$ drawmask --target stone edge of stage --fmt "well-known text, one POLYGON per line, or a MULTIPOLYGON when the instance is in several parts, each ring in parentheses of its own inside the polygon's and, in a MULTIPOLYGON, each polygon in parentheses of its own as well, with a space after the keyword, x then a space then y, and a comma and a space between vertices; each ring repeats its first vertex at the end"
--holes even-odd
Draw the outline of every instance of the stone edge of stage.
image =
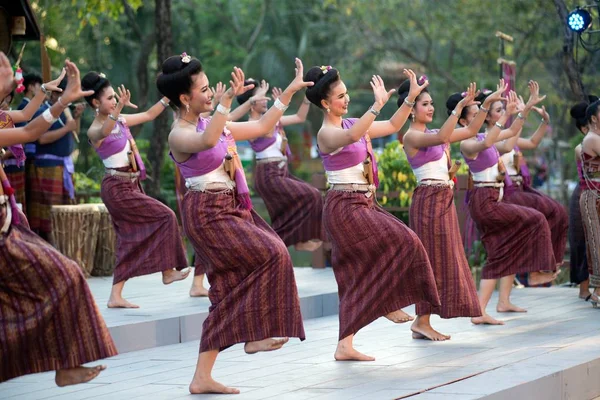
MULTIPOLYGON (((171 317, 167 316, 148 321, 127 323, 114 326, 109 326, 109 330, 120 354, 122 353, 197 340, 201 339, 202 325, 208 314, 207 309, 196 313, 171 317)), ((331 292, 314 295, 300 295, 300 304, 304 320, 338 314, 339 301, 337 292, 331 292)))

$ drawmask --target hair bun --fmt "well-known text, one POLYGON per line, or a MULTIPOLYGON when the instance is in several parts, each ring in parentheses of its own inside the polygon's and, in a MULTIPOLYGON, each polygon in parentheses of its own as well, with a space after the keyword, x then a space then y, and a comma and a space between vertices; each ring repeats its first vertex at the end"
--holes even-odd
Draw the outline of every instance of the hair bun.
POLYGON ((320 101, 326 98, 329 92, 331 85, 341 79, 337 69, 329 67, 324 70, 322 67, 314 66, 307 71, 303 79, 307 82, 312 82, 315 84, 306 88, 306 96, 309 101, 320 108, 323 108, 320 101))
POLYGON ((238 104, 242 104, 249 100, 255 93, 259 85, 257 81, 258 80, 252 79, 254 78, 249 78, 244 81, 244 86, 247 86, 253 84, 254 88, 249 90, 242 94, 236 97, 238 104))

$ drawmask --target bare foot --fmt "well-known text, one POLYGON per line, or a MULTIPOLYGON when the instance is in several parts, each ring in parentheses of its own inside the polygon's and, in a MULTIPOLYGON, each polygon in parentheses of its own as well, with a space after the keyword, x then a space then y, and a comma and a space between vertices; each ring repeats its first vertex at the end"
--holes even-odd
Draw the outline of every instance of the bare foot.
POLYGON ((224 394, 238 394, 240 393, 239 389, 227 387, 222 384, 217 382, 211 378, 203 379, 197 379, 195 378, 189 386, 189 390, 191 394, 215 393, 224 394))
POLYGON ((174 269, 170 270, 163 271, 162 276, 162 278, 163 284, 167 285, 173 283, 173 282, 185 279, 189 274, 191 270, 190 268, 187 268, 180 271, 174 269))
POLYGON ((263 351, 271 351, 279 349, 290 340, 287 337, 285 338, 277 338, 279 339, 271 338, 265 339, 260 341, 248 342, 245 344, 244 349, 247 354, 252 354, 263 351))
POLYGON ((58 370, 56 371, 55 380, 56 384, 60 387, 88 382, 98 376, 100 372, 106 369, 106 365, 100 365, 93 367, 78 367, 58 370))
POLYGON ((128 301, 122 298, 118 298, 112 299, 114 298, 109 298, 107 305, 108 308, 139 308, 139 306, 128 301))
POLYGON ((318 240, 312 240, 310 241, 298 243, 294 245, 295 250, 300 251, 307 251, 311 252, 316 250, 317 249, 322 245, 322 241, 318 240))
POLYGON ((194 284, 191 288, 189 293, 190 297, 207 297, 209 293, 207 289, 202 286, 199 287, 195 285, 194 284))
POLYGON ((385 316, 387 319, 395 323, 403 323, 407 322, 415 320, 413 319, 415 318, 407 314, 403 311, 402 310, 398 310, 393 312, 386 315, 385 316))
POLYGON ((504 322, 493 318, 487 314, 482 315, 484 316, 471 318, 471 322, 476 325, 484 324, 491 325, 504 325, 504 322))
POLYGON ((449 340, 452 336, 442 334, 434 329, 429 325, 425 326, 417 325, 416 322, 411 326, 412 336, 413 339, 421 339, 435 341, 444 341, 449 340))
POLYGON ((530 286, 541 285, 553 281, 557 277, 561 270, 557 270, 556 272, 530 272, 529 274, 528 281, 530 286))
POLYGON ((375 358, 364 354, 359 352, 352 347, 348 347, 341 345, 339 342, 334 356, 336 361, 375 361, 375 358))
POLYGON ((499 301, 497 305, 497 312, 505 313, 510 312, 514 312, 523 313, 527 312, 527 310, 519 307, 509 302, 501 302, 499 301))

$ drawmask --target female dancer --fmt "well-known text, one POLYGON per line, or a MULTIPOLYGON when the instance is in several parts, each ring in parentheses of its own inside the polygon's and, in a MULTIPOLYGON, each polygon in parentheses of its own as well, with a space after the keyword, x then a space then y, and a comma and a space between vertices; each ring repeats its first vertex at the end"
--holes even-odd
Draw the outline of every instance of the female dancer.
POLYGON ((419 94, 428 84, 418 85, 413 73, 405 70, 405 74, 411 78, 411 86, 407 99, 389 121, 373 122, 395 89, 387 91, 381 78, 374 75, 371 81, 375 102, 360 119, 342 119, 348 108, 349 98, 346 87, 337 70, 328 66, 310 68, 304 80, 315 82, 313 86, 307 89, 306 96, 315 105, 324 111, 324 120, 317 137, 319 149, 331 188, 326 195, 324 214, 324 223, 327 234, 332 244, 332 263, 338 287, 340 302, 340 321, 339 342, 334 356, 336 360, 371 361, 375 359, 359 352, 353 347, 353 337, 362 328, 383 315, 397 324, 411 320, 401 309, 411 304, 423 302, 436 306, 440 305, 433 274, 426 252, 417 236, 401 222, 376 204, 374 194, 378 182, 376 161, 373 154, 370 139, 391 135, 400 130, 410 114, 411 105, 419 94))
MULTIPOLYGON (((24 215, 18 210, 9 184, 0 168, 0 173, 3 177, 0 196, 0 236, 0 317, 3 333, 0 337, 0 383, 23 375, 56 370, 56 385, 63 386, 86 382, 96 377, 106 366, 84 367, 80 365, 118 354, 116 348, 99 312, 79 266, 73 261, 64 256, 29 229, 24 215)), ((61 98, 49 109, 24 127, 3 129, 0 135, 0 147, 8 146, 37 140, 60 115, 69 103, 92 92, 81 92, 79 71, 73 62, 65 61, 65 69, 69 76, 69 82, 61 98)), ((13 87, 12 69, 6 56, 0 52, 0 97, 13 87)))
POLYGON ((122 297, 122 293, 125 282, 129 279, 138 276, 161 272, 163 284, 167 284, 187 278, 189 270, 181 271, 188 266, 175 215, 167 206, 145 194, 140 183, 145 177, 145 169, 129 128, 155 119, 168 105, 168 99, 163 98, 147 111, 135 114, 120 114, 124 106, 133 106, 130 102, 130 93, 121 84, 117 95, 107 79, 101 74, 90 72, 83 78, 82 85, 85 90, 93 90, 94 94, 86 97, 86 101, 96 110, 96 116, 87 133, 91 144, 102 160, 107 172, 101 185, 101 197, 111 216, 117 237, 117 253, 111 294, 107 304, 109 308, 139 308, 122 297))
MULTIPOLYGON (((486 114, 481 111, 475 111, 471 122, 467 127, 456 129, 457 122, 463 113, 471 112, 470 108, 478 108, 474 100, 476 94, 476 87, 473 82, 466 92, 459 95, 460 99, 455 105, 444 125, 438 130, 429 130, 426 125, 432 121, 434 112, 433 101, 426 89, 416 98, 411 117, 410 128, 403 137, 404 150, 418 181, 418 185, 413 194, 410 212, 410 226, 420 238, 426 250, 433 269, 438 291, 441 301, 441 307, 433 307, 426 303, 417 303, 416 308, 417 317, 411 328, 414 338, 426 338, 430 340, 448 340, 451 336, 444 335, 434 330, 430 323, 430 314, 436 314, 444 318, 467 317, 481 317, 482 313, 478 299, 476 287, 463 249, 454 201, 453 191, 454 183, 448 173, 451 163, 449 143, 458 142, 475 136, 485 121, 486 114)), ((409 92, 410 81, 405 81, 398 90, 399 95, 398 106, 402 105, 409 92)), ((485 100, 483 107, 488 109, 490 104, 501 98, 503 87, 485 100)))
MULTIPOLYGON (((468 205, 470 214, 482 236, 482 241, 487 253, 487 259, 483 269, 480 285, 480 301, 483 317, 472 318, 473 324, 504 324, 488 315, 485 311, 498 279, 516 274, 518 272, 530 272, 530 283, 539 284, 554 280, 555 274, 551 272, 541 272, 555 267, 555 261, 551 246, 549 227, 543 214, 530 208, 511 204, 503 200, 505 169, 494 144, 518 133, 529 110, 543 99, 531 84, 531 96, 520 116, 507 131, 501 133, 509 116, 517 111, 517 98, 515 92, 510 92, 506 110, 493 110, 500 115, 494 125, 483 134, 478 134, 475 138, 466 140, 461 143, 461 152, 471 171, 474 187, 470 192, 468 205), (539 251, 540 248, 548 251, 539 251)), ((501 280, 498 307, 511 305, 510 298, 513 278, 501 280)), ((502 79, 499 88, 505 86, 502 79)), ((490 109, 481 110, 488 113, 490 109)))
POLYGON ((189 389, 191 393, 240 393, 237 389, 227 387, 213 380, 211 372, 219 351, 238 343, 245 343, 245 350, 248 354, 279 349, 292 337, 305 338, 291 258, 284 243, 252 208, 242 166, 236 151, 235 141, 254 139, 272 130, 281 117, 294 93, 309 85, 302 80, 302 62, 296 58, 296 77, 275 104, 260 120, 239 123, 233 122, 226 124, 233 97, 249 90, 252 86, 244 86, 244 74, 240 69, 234 68, 230 88, 223 96, 212 119, 201 118, 201 114, 212 111, 212 92, 200 61, 185 54, 167 59, 157 80, 157 87, 180 111, 180 116, 169 136, 171 156, 185 178, 188 191, 184 198, 183 211, 184 230, 204 264, 210 284, 209 297, 211 302, 210 313, 203 325, 199 356, 194 377, 189 389))
MULTIPOLYGON (((569 204, 569 236, 570 258, 570 279, 571 283, 579 285, 579 298, 589 301, 591 297, 589 290, 589 278, 588 265, 586 257, 586 250, 585 237, 581 213, 580 204, 581 187, 580 183, 583 179, 582 173, 581 150, 581 143, 575 147, 575 157, 579 179, 570 199, 569 204)), ((575 122, 577 128, 584 136, 588 133, 590 126, 586 116, 586 110, 589 104, 599 99, 595 96, 589 96, 589 102, 582 102, 578 103, 571 108, 570 113, 575 122)))
MULTIPOLYGON (((58 78, 54 80, 40 85, 36 93, 23 109, 19 110, 0 110, 0 129, 9 128, 14 128, 16 124, 25 123, 31 119, 42 104, 48 92, 63 92, 58 86, 66 75, 64 69, 58 78)), ((26 205, 26 197, 25 162, 26 157, 22 144, 17 144, 8 147, 6 152, 2 158, 6 174, 12 187, 15 192, 16 201, 21 204, 24 210, 26 205)))
POLYGON ((581 147, 582 172, 580 205, 585 235, 587 257, 589 276, 589 286, 594 289, 590 299, 593 307, 597 308, 600 301, 600 131, 599 127, 600 121, 600 99, 587 106, 586 117, 589 123, 589 130, 582 142, 581 147))
MULTIPOLYGON (((303 123, 306 119, 309 109, 310 102, 305 98, 296 114, 283 116, 273 130, 262 137, 250 141, 252 149, 256 152, 255 189, 264 201, 268 211, 273 229, 282 239, 287 246, 294 245, 296 250, 313 251, 321 245, 324 235, 322 219, 323 199, 319 190, 290 174, 288 168, 288 163, 291 153, 283 127, 290 125, 303 123)), ((259 120, 267 110, 267 100, 251 102, 249 121, 259 120)), ((237 97, 238 103, 245 104, 259 87, 258 82, 252 79, 246 80, 245 85, 253 84, 255 88, 237 97)), ((275 101, 278 97, 279 92, 275 88, 272 93, 275 101)))

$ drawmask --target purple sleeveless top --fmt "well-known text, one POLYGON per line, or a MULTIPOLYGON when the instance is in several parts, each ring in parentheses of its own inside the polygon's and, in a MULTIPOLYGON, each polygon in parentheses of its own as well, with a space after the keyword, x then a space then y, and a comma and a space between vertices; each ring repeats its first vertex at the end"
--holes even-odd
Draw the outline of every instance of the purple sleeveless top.
MULTIPOLYGON (((443 156, 446 148, 450 144, 442 144, 440 145, 432 146, 424 148, 419 148, 417 154, 412 157, 404 150, 410 165, 414 169, 418 168, 428 163, 440 160, 443 156)), ((425 133, 435 134, 440 130, 438 129, 432 130, 426 129, 425 133)))
MULTIPOLYGON (((223 162, 227 153, 226 135, 224 130, 217 144, 213 148, 192 154, 186 161, 180 163, 173 157, 172 153, 169 153, 171 158, 179 168, 183 177, 188 178, 204 175, 218 168, 223 162)), ((197 127, 197 131, 204 131, 210 120, 202 117, 200 117, 197 127)))
MULTIPOLYGON (((185 161, 181 163, 175 160, 171 152, 169 155, 179 168, 183 177, 188 178, 204 175, 218 168, 223 162, 227 154, 230 153, 234 156, 234 162, 238 159, 235 141, 229 130, 225 128, 221 135, 217 144, 210 149, 194 153, 185 161)), ((235 171, 236 197, 243 209, 252 209, 252 204, 242 164, 238 164, 235 171)), ((211 119, 200 117, 196 129, 197 132, 205 130, 211 119)))
MULTIPOLYGON (((280 130, 283 128, 280 122, 276 124, 273 134, 269 137, 262 137, 249 141, 251 147, 255 152, 259 152, 263 151, 276 142, 277 135, 280 135, 280 130)), ((291 151, 288 143, 286 151, 286 156, 291 157, 291 151)))
MULTIPOLYGON (((477 155, 476 159, 469 159, 463 155, 463 157, 472 172, 480 172, 495 165, 499 160, 500 155, 498 151, 495 146, 492 146, 482 151, 477 155)), ((486 135, 482 133, 478 133, 476 137, 477 141, 483 141, 486 135)))
MULTIPOLYGON (((359 141, 343 147, 342 150, 332 155, 323 153, 319 149, 319 153, 322 159, 323 164, 326 171, 337 171, 352 167, 364 161, 367 155, 367 150, 365 138, 361 137, 359 141)), ((350 119, 344 119, 342 122, 343 129, 348 129, 352 127, 357 120, 355 117, 350 119)))
MULTIPOLYGON (((103 140, 99 147, 92 146, 100 157, 103 160, 120 152, 124 149, 128 141, 133 138, 127 125, 123 117, 119 117, 119 118, 110 134, 103 140)), ((140 172, 140 179, 144 180, 146 178, 145 167, 141 158, 138 154, 135 154, 136 163, 140 172)))
MULTIPOLYGON (((13 159, 6 160, 4 165, 15 165, 18 167, 23 167, 26 157, 23 146, 20 143, 15 145, 6 146, 11 152, 13 156, 13 159)), ((15 126, 14 122, 11 116, 6 112, 0 110, 0 129, 5 129, 14 128, 15 126)))

